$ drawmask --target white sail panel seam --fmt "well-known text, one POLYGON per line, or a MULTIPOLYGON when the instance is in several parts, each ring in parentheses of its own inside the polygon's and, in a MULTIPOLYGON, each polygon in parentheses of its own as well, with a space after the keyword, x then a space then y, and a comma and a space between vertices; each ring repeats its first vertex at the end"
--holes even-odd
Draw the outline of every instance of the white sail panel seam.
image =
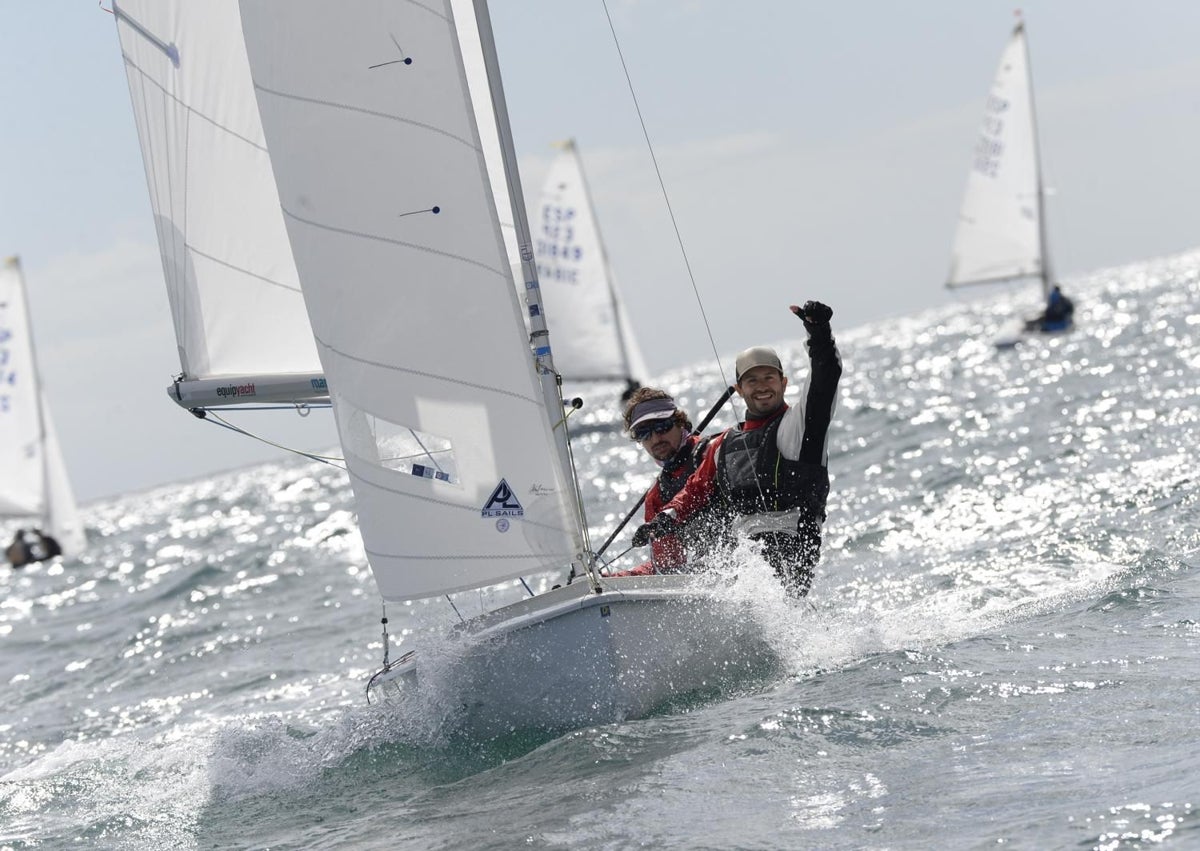
POLYGON ((351 105, 293 94, 267 88, 259 84, 255 84, 256 91, 261 92, 281 98, 375 117, 427 130, 455 141, 474 151, 482 157, 484 152, 469 140, 438 127, 392 114, 351 105))
POLYGON ((539 408, 543 407, 541 400, 518 393, 490 386, 475 383, 397 365, 384 363, 358 356, 337 348, 326 342, 314 333, 314 339, 319 346, 333 353, 350 360, 367 365, 396 372, 400 372, 470 388, 474 390, 495 393, 532 404, 539 408))
POLYGON ((254 272, 249 269, 228 262, 205 252, 190 243, 185 243, 186 250, 196 255, 229 269, 239 272, 271 286, 277 287, 298 294, 302 294, 301 288, 297 286, 292 286, 284 282, 275 280, 254 272))
POLYGON ((148 81, 166 97, 181 107, 191 116, 196 116, 233 137, 258 150, 269 154, 266 146, 233 130, 204 113, 192 107, 184 102, 126 55, 124 56, 127 65, 135 69, 144 81, 148 81))
POLYGON ((416 0, 406 0, 406 2, 440 19, 449 25, 451 22, 449 16, 416 0))
POLYGON ((433 254, 474 266, 496 275, 506 281, 510 280, 509 276, 504 270, 500 270, 470 258, 424 245, 409 242, 391 237, 367 233, 320 222, 302 217, 294 213, 286 207, 280 206, 283 213, 292 220, 331 232, 400 246, 433 254))

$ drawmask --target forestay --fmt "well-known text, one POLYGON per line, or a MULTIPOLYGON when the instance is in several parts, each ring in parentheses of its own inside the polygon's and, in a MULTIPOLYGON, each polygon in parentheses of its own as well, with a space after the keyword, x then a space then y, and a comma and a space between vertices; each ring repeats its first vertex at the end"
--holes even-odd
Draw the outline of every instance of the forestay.
POLYGON ((601 235, 583 168, 574 139, 564 144, 546 177, 533 226, 536 261, 547 310, 556 332, 555 362, 561 374, 568 380, 589 381, 598 380, 647 381, 646 368, 619 295, 601 235))
POLYGON ((236 0, 210 0, 200 3, 177 0, 121 0, 113 4, 147 176, 182 372, 172 395, 187 407, 322 398, 326 390, 277 197, 249 72, 236 0))
POLYGON ((19 260, 13 256, 0 264, 0 517, 31 518, 57 539, 65 555, 76 555, 84 549, 85 536, 38 372, 25 286, 19 260))
POLYGON ((959 217, 947 286, 952 287, 1032 276, 1041 276, 1044 289, 1048 290, 1049 262, 1045 248, 1042 191, 1028 55, 1023 23, 1017 25, 1002 57, 989 94, 959 217))
MULTIPOLYGON (((556 438, 548 412, 560 410, 556 392, 535 370, 476 118, 454 19, 474 14, 470 4, 349 2, 332 4, 315 0, 243 0, 243 29, 277 186, 353 486, 364 544, 381 594, 387 599, 409 599, 477 587, 579 561, 585 547, 563 440, 556 438)), ((522 260, 531 313, 541 314, 498 75, 491 73, 489 94, 503 158, 517 241, 525 245, 522 260)), ((477 32, 485 67, 495 67, 486 8, 480 7, 477 32)), ((539 333, 534 342, 544 370, 550 370, 548 338, 539 333)))

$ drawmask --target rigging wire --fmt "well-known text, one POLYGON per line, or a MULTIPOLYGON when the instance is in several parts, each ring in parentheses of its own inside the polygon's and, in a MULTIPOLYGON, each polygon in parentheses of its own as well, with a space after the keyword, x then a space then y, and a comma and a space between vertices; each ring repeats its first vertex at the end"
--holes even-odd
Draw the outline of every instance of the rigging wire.
POLYGON ((631 545, 621 552, 611 557, 601 565, 598 566, 601 571, 606 571, 610 566, 632 550, 635 546, 631 545))
POLYGON ((209 409, 195 408, 190 411, 198 418, 274 447, 317 461, 328 464, 342 470, 347 469, 344 465, 345 459, 340 457, 319 455, 283 445, 251 432, 226 420, 214 411, 209 409))
POLYGON ((632 81, 619 41, 606 0, 601 0, 618 55, 649 152, 686 269, 716 362, 724 383, 729 384, 723 368, 704 305, 669 197, 665 184, 632 81))

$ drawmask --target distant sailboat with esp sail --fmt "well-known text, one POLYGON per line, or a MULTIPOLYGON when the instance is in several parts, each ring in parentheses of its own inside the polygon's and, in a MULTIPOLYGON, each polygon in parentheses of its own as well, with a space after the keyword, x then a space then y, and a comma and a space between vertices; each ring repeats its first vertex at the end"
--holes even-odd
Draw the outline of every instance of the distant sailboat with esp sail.
MULTIPOLYGON (((1043 305, 1050 297, 1054 282, 1046 229, 1045 202, 1030 65, 1024 22, 1019 20, 1004 51, 990 90, 959 215, 946 287, 953 288, 1034 278, 1040 282, 1043 305)), ((994 342, 999 346, 1013 345, 1025 331, 1043 330, 1038 319, 1017 319, 1005 325, 994 342)), ((1064 330, 1068 323, 1052 330, 1064 330)))
POLYGON ((14 568, 58 555, 77 556, 85 549, 86 539, 39 374, 25 283, 19 259, 13 256, 0 263, 0 520, 33 521, 29 527, 21 526, 6 547, 6 556, 14 568))
POLYGON ((558 144, 560 150, 545 179, 532 228, 539 281, 547 312, 553 317, 555 332, 555 365, 565 382, 618 382, 630 389, 646 383, 648 374, 610 264, 576 142, 572 139, 558 144))
MULTIPOLYGON (((563 585, 462 624, 463 653, 450 677, 474 731, 487 734, 522 728, 563 728, 642 715, 670 700, 759 674, 775 660, 752 618, 712 588, 686 576, 603 578, 591 548, 562 411, 562 401, 485 3, 462 0, 424 4, 257 2, 228 3, 143 2, 114 5, 131 85, 156 211, 178 334, 204 325, 185 308, 209 297, 198 272, 208 268, 218 294, 245 286, 265 299, 307 308, 309 342, 298 361, 329 395, 355 499, 364 546, 379 592, 386 602, 433 598, 557 573, 563 585), (242 205, 243 183, 253 191, 253 211, 237 214, 249 234, 223 235, 222 208, 242 205), (164 177, 157 144, 180 157, 164 177), (283 255, 278 224, 285 224, 294 267, 283 255), (192 237, 194 205, 209 228, 192 237), (306 361, 314 339, 321 366, 306 361), (199 181, 204 166, 220 173, 199 181)), ((370 692, 383 696, 415 687, 430 670, 411 652, 373 677, 370 692)), ((297 352, 273 352, 281 362, 262 370, 248 357, 212 378, 296 374, 297 352)))

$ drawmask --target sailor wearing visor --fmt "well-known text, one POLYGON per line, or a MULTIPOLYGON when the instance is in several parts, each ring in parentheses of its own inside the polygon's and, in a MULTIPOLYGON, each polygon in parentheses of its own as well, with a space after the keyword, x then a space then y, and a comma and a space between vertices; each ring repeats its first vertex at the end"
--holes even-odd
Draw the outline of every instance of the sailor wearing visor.
MULTIPOLYGON (((641 445, 662 469, 646 497, 644 518, 647 523, 651 522, 670 499, 676 495, 699 464, 708 440, 692 434, 692 425, 686 412, 680 409, 669 394, 659 388, 643 387, 635 390, 626 403, 623 416, 626 431, 633 440, 641 445)), ((652 542, 652 555, 650 560, 630 570, 611 574, 615 576, 641 575, 676 572, 685 567, 687 561, 685 547, 680 535, 672 533, 656 537, 652 542)))

